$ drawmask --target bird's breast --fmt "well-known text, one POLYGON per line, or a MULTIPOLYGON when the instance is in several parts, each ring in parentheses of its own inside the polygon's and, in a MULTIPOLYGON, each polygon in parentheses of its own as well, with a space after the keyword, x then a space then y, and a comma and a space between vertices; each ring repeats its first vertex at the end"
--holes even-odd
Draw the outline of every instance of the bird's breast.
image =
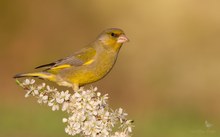
POLYGON ((113 54, 114 55, 110 54, 106 53, 106 54, 99 55, 101 56, 98 58, 96 63, 94 63, 94 67, 95 65, 94 69, 96 73, 97 76, 99 77, 103 77, 111 70, 114 65, 117 58, 117 55, 113 54))

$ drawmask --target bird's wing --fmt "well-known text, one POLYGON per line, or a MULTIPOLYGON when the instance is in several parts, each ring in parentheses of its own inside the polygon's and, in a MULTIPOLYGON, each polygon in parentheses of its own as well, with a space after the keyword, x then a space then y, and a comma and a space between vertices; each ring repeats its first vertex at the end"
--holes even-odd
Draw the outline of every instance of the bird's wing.
POLYGON ((73 66, 75 67, 85 65, 91 64, 94 60, 93 59, 96 54, 96 50, 92 47, 88 47, 83 49, 78 52, 74 53, 74 55, 70 56, 67 57, 56 61, 48 64, 43 65, 36 67, 36 69, 40 68, 44 68, 44 67, 48 68, 45 70, 58 70, 71 67, 73 66))

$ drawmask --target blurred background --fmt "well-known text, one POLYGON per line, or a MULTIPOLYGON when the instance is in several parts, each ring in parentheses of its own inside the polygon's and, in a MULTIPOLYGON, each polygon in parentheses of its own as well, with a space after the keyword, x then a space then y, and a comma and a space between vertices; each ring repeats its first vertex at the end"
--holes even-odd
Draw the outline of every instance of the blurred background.
POLYGON ((65 57, 80 49, 95 39, 100 32, 106 28, 115 27, 123 29, 131 41, 122 47, 117 63, 109 75, 102 80, 91 85, 97 86, 102 93, 108 93, 110 98, 110 103, 113 108, 123 107, 128 114, 130 119, 134 119, 136 127, 133 132, 134 137, 220 137, 220 53, 220 1, 214 0, 207 1, 203 0, 142 0, 130 1, 122 0, 118 1, 114 0, 95 0, 91 1, 79 0, 70 0, 66 1, 60 0, 0 0, 0 63, 0 137, 22 137, 26 136, 31 137, 66 137, 68 136, 64 131, 65 124, 62 123, 62 118, 66 115, 61 112, 52 112, 50 108, 46 106, 37 104, 36 99, 32 98, 24 98, 25 93, 21 88, 17 86, 12 76, 17 73, 23 72, 34 71, 34 67, 65 57))

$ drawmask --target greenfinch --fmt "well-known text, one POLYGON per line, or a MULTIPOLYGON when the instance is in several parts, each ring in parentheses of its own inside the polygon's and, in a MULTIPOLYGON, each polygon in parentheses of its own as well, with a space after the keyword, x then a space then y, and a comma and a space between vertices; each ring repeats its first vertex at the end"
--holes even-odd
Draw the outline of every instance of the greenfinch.
POLYGON ((114 65, 117 59, 119 51, 123 44, 128 41, 128 39, 125 34, 121 29, 115 28, 111 28, 104 31, 99 35, 95 41, 91 43, 86 47, 76 52, 72 55, 67 57, 48 64, 43 65, 36 67, 36 69, 43 68, 45 69, 38 72, 28 73, 24 73, 15 75, 14 78, 29 77, 36 77, 54 82, 61 86, 71 87, 75 90, 78 90, 79 87, 88 84, 98 81, 104 77, 110 72, 114 65))

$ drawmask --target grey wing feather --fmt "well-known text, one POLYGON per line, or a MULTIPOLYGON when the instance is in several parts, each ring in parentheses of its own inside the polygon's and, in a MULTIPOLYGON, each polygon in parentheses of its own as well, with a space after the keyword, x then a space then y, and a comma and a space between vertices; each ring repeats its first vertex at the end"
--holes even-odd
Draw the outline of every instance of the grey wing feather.
POLYGON ((43 68, 47 68, 48 69, 44 69, 46 70, 50 69, 54 67, 59 66, 64 64, 68 64, 74 66, 79 66, 83 64, 83 61, 73 56, 68 56, 70 57, 67 57, 63 59, 61 59, 51 63, 42 65, 35 68, 36 69, 43 68))
POLYGON ((42 65, 35 68, 35 69, 42 68, 46 67, 47 69, 45 70, 51 69, 51 68, 59 66, 64 64, 68 64, 72 66, 80 66, 84 64, 86 62, 84 61, 79 58, 77 58, 77 55, 81 54, 86 53, 86 51, 90 48, 85 48, 80 51, 75 53, 74 55, 70 56, 67 57, 56 61, 51 63, 42 65))
POLYGON ((83 64, 84 62, 78 58, 77 58, 74 56, 70 56, 68 57, 67 57, 63 59, 56 61, 54 65, 51 67, 54 67, 59 66, 64 64, 68 64, 72 66, 79 66, 83 64))

